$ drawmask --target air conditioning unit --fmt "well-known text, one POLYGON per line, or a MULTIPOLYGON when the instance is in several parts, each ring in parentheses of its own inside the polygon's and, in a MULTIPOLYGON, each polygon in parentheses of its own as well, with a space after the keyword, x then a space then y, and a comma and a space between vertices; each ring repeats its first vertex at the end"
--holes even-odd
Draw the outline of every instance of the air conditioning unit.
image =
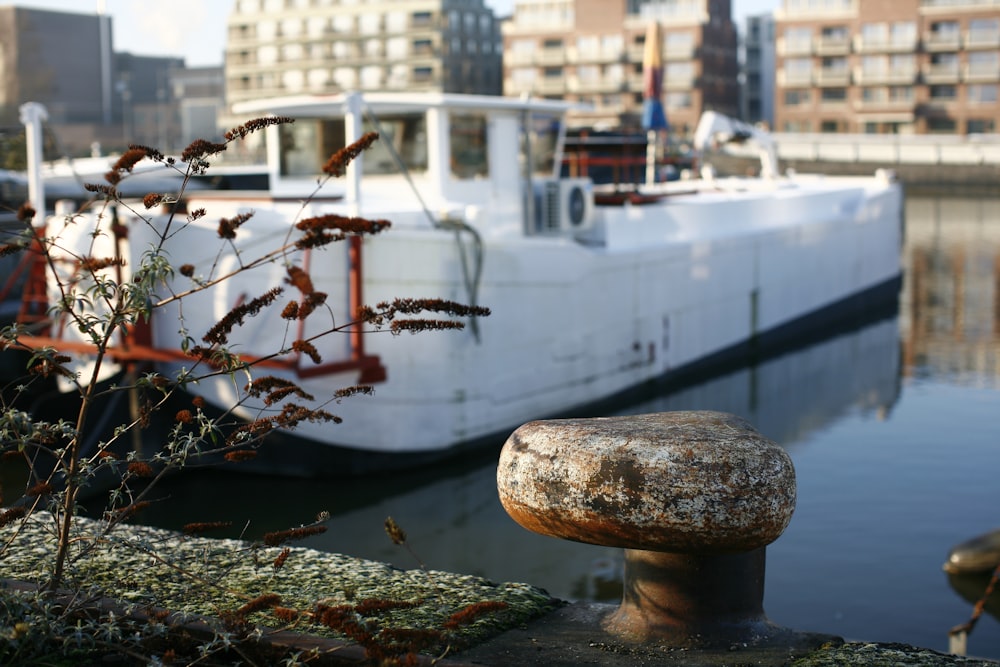
POLYGON ((550 179, 535 183, 535 232, 541 234, 570 234, 590 229, 594 222, 594 197, 592 180, 585 178, 573 178, 571 179, 550 179))

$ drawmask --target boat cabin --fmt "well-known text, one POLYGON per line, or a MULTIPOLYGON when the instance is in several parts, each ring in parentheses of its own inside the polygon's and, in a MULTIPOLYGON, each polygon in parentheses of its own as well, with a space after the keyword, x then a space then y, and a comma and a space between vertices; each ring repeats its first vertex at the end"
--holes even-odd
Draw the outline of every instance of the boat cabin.
POLYGON ((245 116, 272 114, 293 117, 296 122, 267 128, 268 175, 274 197, 306 197, 313 194, 325 163, 334 152, 369 131, 379 132, 380 140, 354 162, 345 179, 327 183, 323 196, 341 196, 361 215, 393 215, 394 224, 427 224, 427 213, 439 219, 456 217, 486 233, 511 226, 530 234, 557 234, 586 227, 593 218, 593 191, 589 179, 559 179, 564 137, 563 115, 572 105, 555 101, 452 94, 352 93, 333 96, 306 96, 255 101, 238 105, 235 111, 245 116))

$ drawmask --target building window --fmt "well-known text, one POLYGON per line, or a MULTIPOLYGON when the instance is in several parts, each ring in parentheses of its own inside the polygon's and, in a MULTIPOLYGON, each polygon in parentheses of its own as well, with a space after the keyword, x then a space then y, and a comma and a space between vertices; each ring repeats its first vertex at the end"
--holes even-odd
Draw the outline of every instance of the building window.
POLYGON ((995 104, 998 100, 998 86, 995 84, 969 84, 967 87, 967 98, 969 103, 976 104, 995 104))
POLYGON ((812 129, 810 120, 802 120, 800 121, 784 121, 783 131, 788 132, 810 132, 812 129))
POLYGON ((339 67, 334 70, 333 78, 337 86, 346 90, 354 88, 357 84, 357 72, 353 68, 345 67, 339 67))
POLYGON ((830 41, 846 41, 849 37, 849 29, 845 26, 824 26, 821 31, 822 39, 830 41))
POLYGON ((414 27, 427 27, 431 25, 433 21, 433 16, 431 12, 427 11, 419 11, 411 13, 411 25, 414 27))
POLYGON ((413 41, 412 46, 413 54, 425 56, 433 54, 433 44, 431 39, 417 39, 413 41))
POLYGON ((263 21, 257 24, 257 37, 262 41, 267 41, 275 39, 278 33, 278 26, 276 22, 270 21, 263 21))
POLYGON ((359 31, 363 34, 374 34, 379 32, 381 25, 381 15, 373 13, 367 13, 359 15, 359 31))
POLYGON ((1000 71, 1000 53, 993 51, 976 51, 967 53, 969 72, 969 76, 986 76, 995 77, 1000 71))
POLYGON ((307 31, 310 36, 316 38, 321 37, 325 32, 327 28, 327 17, 318 17, 314 16, 309 18, 307 21, 307 31))
POLYGON ((885 103, 888 99, 888 90, 883 87, 864 87, 861 92, 863 102, 869 104, 885 103))
POLYGON ((889 57, 889 65, 890 71, 894 74, 905 76, 915 72, 915 55, 909 54, 894 54, 889 57))
POLYGON ((284 88, 290 91, 295 92, 301 91, 304 87, 305 79, 306 81, 305 73, 300 70, 289 70, 282 73, 282 84, 284 88))
POLYGON ((545 39, 543 44, 543 48, 547 50, 561 50, 563 47, 563 39, 545 39))
POLYGON ((335 15, 331 20, 334 31, 340 33, 344 33, 353 32, 354 28, 354 18, 350 15, 335 15))
POLYGON ((257 53, 257 62, 262 65, 268 65, 275 64, 278 60, 278 51, 277 47, 271 46, 263 46, 258 48, 257 53))
MULTIPOLYGON (((405 37, 394 37, 386 40, 386 55, 391 58, 395 59, 404 58, 409 55, 407 49, 408 43, 405 37)), ((414 54, 419 53, 414 43, 414 54)))
POLYGON ((861 61, 862 77, 880 77, 885 75, 888 70, 888 60, 883 56, 863 56, 861 61))
POLYGON ((950 20, 948 21, 939 21, 931 24, 931 32, 933 37, 938 38, 958 38, 960 33, 959 22, 950 20))
POLYGON ((673 91, 666 94, 665 99, 667 109, 688 109, 693 107, 692 94, 687 91, 673 91))
POLYGON ((666 81, 681 82, 689 82, 693 80, 694 76, 694 66, 692 62, 672 62, 667 64, 664 70, 664 76, 666 81))
POLYGON ((320 90, 325 89, 329 78, 329 72, 324 68, 314 68, 309 71, 308 76, 309 87, 315 90, 320 90))
POLYGON ((812 69, 812 58, 791 58, 785 60, 785 71, 790 78, 810 77, 812 69))
POLYGON ((298 19, 286 19, 281 22, 281 35, 284 37, 297 37, 302 31, 302 22, 298 19))
POLYGON ((995 123, 993 119, 969 119, 967 122, 967 126, 966 130, 968 134, 981 134, 994 133, 995 129, 995 123))
POLYGON ((362 88, 371 89, 381 86, 382 82, 382 68, 379 66, 366 66, 361 69, 360 81, 362 88))
POLYGON ((413 82, 426 83, 432 80, 433 76, 433 71, 432 67, 427 66, 413 67, 413 82))
POLYGON ((928 133, 955 133, 956 129, 956 120, 949 118, 929 118, 927 122, 927 127, 928 133))
POLYGON ((790 89, 785 91, 784 96, 784 104, 787 106, 796 106, 808 104, 810 100, 810 90, 806 89, 790 89))
POLYGON ((390 68, 388 80, 387 84, 389 88, 401 89, 406 87, 408 83, 409 67, 407 64, 396 64, 390 68))
POLYGON ((891 24, 890 31, 890 37, 892 45, 898 47, 909 47, 915 45, 917 38, 917 30, 916 23, 912 21, 904 21, 902 22, 895 22, 891 24))
POLYGON ((912 87, 902 86, 893 86, 889 88, 889 98, 891 102, 898 103, 911 103, 914 98, 914 90, 912 87))
POLYGON ((694 37, 692 33, 688 32, 667 32, 665 39, 666 51, 669 53, 679 53, 688 54, 694 49, 694 37))
POLYGON ((820 127, 820 131, 824 133, 835 133, 839 132, 840 128, 840 122, 836 120, 822 120, 820 127))
POLYGON ((405 12, 391 12, 386 15, 386 26, 387 32, 394 33, 404 32, 406 30, 408 17, 405 12))
POLYGON ((950 101, 956 99, 957 93, 955 85, 934 85, 929 88, 931 100, 938 101, 950 101))
POLYGON ((842 103, 846 101, 847 97, 847 92, 846 88, 823 88, 821 94, 821 103, 842 103))
POLYGON ((884 23, 866 23, 861 26, 861 38, 864 46, 872 47, 876 47, 884 45, 888 42, 888 26, 884 23))
POLYGON ((511 70, 511 79, 515 85, 521 88, 528 87, 534 84, 537 75, 535 68, 516 68, 511 70))
POLYGON ((577 50, 579 55, 585 57, 592 57, 599 53, 599 48, 600 41, 598 36, 590 35, 583 36, 578 36, 576 42, 577 50))
POLYGON ((450 131, 451 135, 450 147, 451 153, 450 159, 451 173, 455 178, 464 180, 488 177, 489 172, 487 133, 487 120, 485 116, 477 114, 451 115, 450 131))

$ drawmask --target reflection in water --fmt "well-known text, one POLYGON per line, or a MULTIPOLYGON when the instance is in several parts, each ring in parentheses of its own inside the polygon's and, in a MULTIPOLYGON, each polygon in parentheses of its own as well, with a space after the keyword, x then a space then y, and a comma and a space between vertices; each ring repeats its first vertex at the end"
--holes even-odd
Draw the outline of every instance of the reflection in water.
MULTIPOLYGON (((965 600, 971 605, 977 604, 986 590, 991 578, 991 574, 948 574, 948 581, 951 587, 965 600)), ((984 612, 991 615, 995 620, 1000 620, 1000 590, 996 590, 987 598, 984 607, 984 612)), ((958 619, 963 621, 966 619, 958 619)))
POLYGON ((910 198, 906 201, 906 249, 903 259, 907 279, 904 285, 900 323, 904 341, 905 371, 969 380, 1000 377, 1000 210, 1000 199, 910 198))
MULTIPOLYGON (((254 478, 205 472, 168 481, 163 490, 171 496, 170 503, 142 514, 141 521, 167 526, 194 520, 209 521, 223 517, 253 520, 247 536, 311 520, 318 511, 327 510, 335 517, 329 532, 303 543, 307 546, 390 562, 401 567, 415 567, 413 558, 386 539, 381 526, 389 514, 407 531, 412 546, 429 567, 535 584, 564 599, 613 600, 620 598, 621 550, 571 543, 528 533, 507 517, 496 496, 495 451, 423 484, 411 475, 394 476, 374 486, 370 480, 327 482, 254 478), (263 484, 267 492, 252 491, 257 484, 263 484)), ((619 413, 636 413, 692 409, 720 409, 746 417, 772 439, 789 446, 850 410, 869 412, 888 411, 899 393, 899 346, 896 319, 883 319, 862 329, 665 395, 655 395, 619 413), (788 391, 792 387, 809 387, 808 391, 788 391), (858 369, 856 373, 842 374, 844 368, 858 369)))

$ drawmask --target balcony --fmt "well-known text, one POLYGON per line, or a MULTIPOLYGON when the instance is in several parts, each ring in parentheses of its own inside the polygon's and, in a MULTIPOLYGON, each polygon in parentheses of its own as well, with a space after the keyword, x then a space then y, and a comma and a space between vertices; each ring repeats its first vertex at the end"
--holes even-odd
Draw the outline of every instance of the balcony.
POLYGON ((544 66, 561 65, 566 64, 566 51, 562 48, 548 48, 535 52, 535 64, 544 66))
POLYGON ((503 88, 506 94, 515 96, 532 93, 534 86, 532 82, 518 81, 512 78, 505 78, 503 84, 503 88))
POLYGON ((509 50, 504 52, 503 58, 505 65, 512 66, 527 66, 533 64, 535 55, 533 51, 519 51, 509 50))
POLYGON ((851 76, 850 68, 844 67, 839 67, 825 68, 825 67, 818 70, 815 80, 816 85, 823 87, 836 86, 834 87, 846 86, 850 84, 851 76))
POLYGON ((967 64, 964 71, 963 80, 970 83, 980 83, 984 82, 989 83, 1000 81, 1000 64, 994 63, 975 63, 973 64, 967 64))
POLYGON ((682 75, 664 76, 663 83, 663 88, 668 91, 681 90, 689 90, 696 86, 697 82, 697 77, 693 74, 680 74, 682 75))
POLYGON ((784 87, 811 87, 813 80, 813 75, 811 71, 794 71, 790 72, 786 70, 780 70, 777 77, 778 85, 784 87))
MULTIPOLYGON (((599 50, 593 49, 582 49, 572 46, 566 49, 566 59, 568 63, 575 64, 594 64, 603 62, 599 50)), ((508 59, 505 53, 504 60, 508 59)))
POLYGON ((622 92, 623 87, 627 84, 624 80, 610 78, 588 79, 582 80, 576 77, 569 77, 567 88, 569 92, 581 94, 609 94, 622 92))
POLYGON ((1000 32, 989 30, 976 30, 967 32, 965 39, 965 47, 967 50, 990 49, 995 49, 1000 48, 1000 32))
POLYGON ((789 39, 782 37, 777 40, 776 48, 778 55, 787 56, 794 56, 811 55, 812 51, 812 39, 789 39))
POLYGON ((857 84, 862 85, 909 85, 914 83, 916 79, 917 71, 915 67, 903 67, 891 69, 889 68, 871 69, 867 69, 861 68, 855 71, 854 79, 857 84))
POLYGON ((696 54, 696 50, 693 43, 668 45, 663 52, 664 60, 690 60, 694 58, 696 54))
POLYGON ((536 80, 532 92, 545 95, 561 95, 566 93, 567 89, 567 80, 565 76, 542 77, 536 80))
POLYGON ((923 43, 925 50, 932 52, 951 51, 958 51, 961 47, 961 39, 959 33, 937 33, 931 32, 924 36, 923 43))
POLYGON ((926 67, 924 71, 924 79, 926 83, 933 84, 943 84, 958 83, 960 79, 960 71, 959 64, 957 62, 945 64, 931 64, 926 67))
POLYGON ((847 36, 821 36, 816 44, 816 53, 821 56, 846 55, 850 52, 851 46, 851 39, 847 36))
POLYGON ((917 41, 915 37, 907 38, 896 37, 894 38, 866 38, 860 35, 855 38, 855 48, 858 53, 904 53, 917 51, 917 41))
POLYGON ((854 102, 854 109, 862 111, 885 110, 897 110, 906 109, 911 110, 915 107, 913 99, 908 99, 896 100, 888 98, 878 99, 869 99, 867 100, 862 98, 854 102))

